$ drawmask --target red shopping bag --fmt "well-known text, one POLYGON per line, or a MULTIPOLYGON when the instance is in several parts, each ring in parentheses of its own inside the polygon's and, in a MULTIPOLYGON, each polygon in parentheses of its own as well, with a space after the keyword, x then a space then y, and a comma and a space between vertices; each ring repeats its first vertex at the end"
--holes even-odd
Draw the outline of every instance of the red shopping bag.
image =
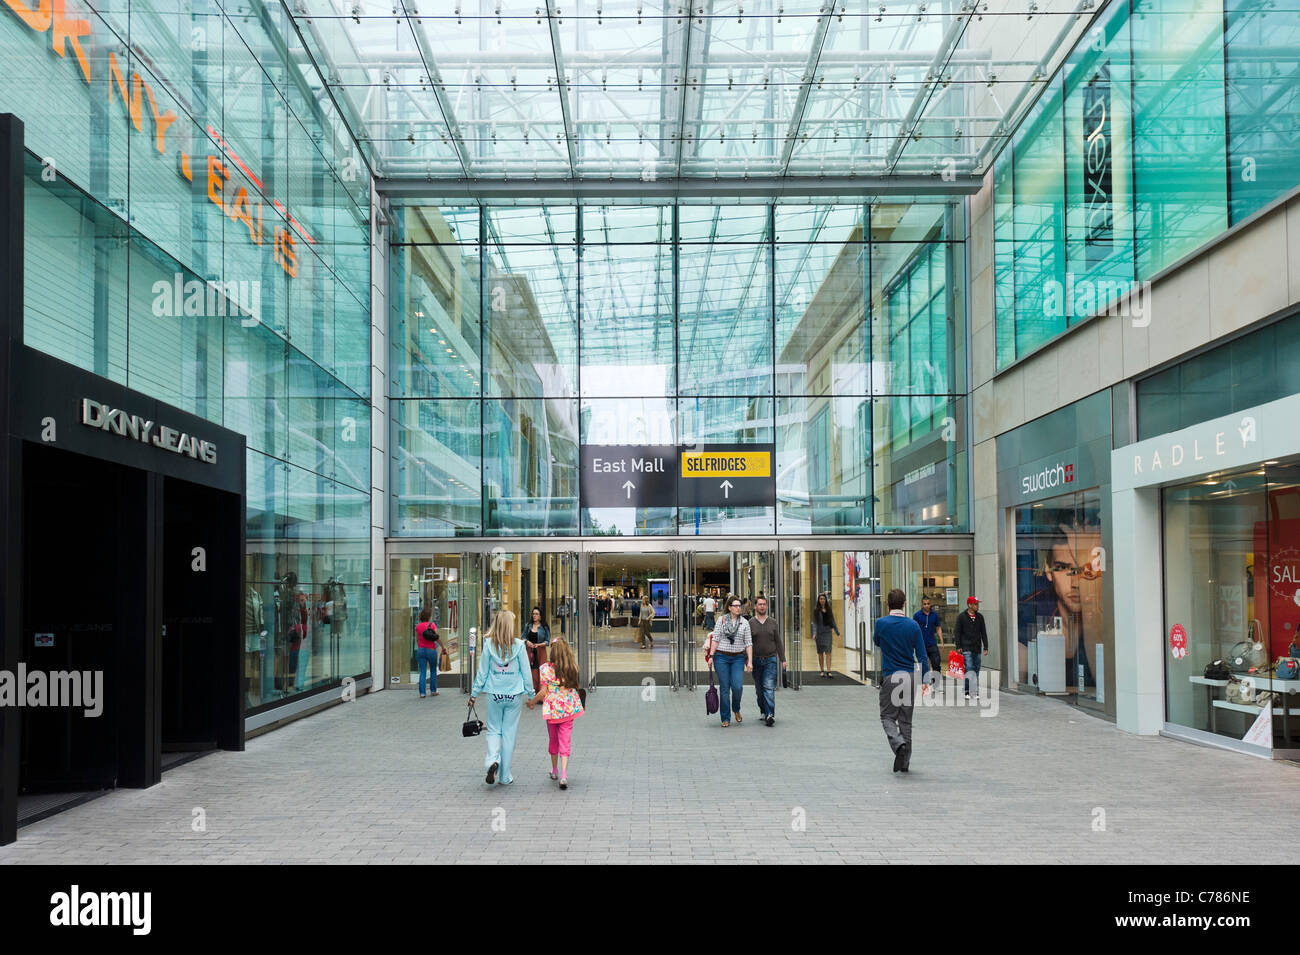
POLYGON ((954 679, 963 679, 965 674, 964 663, 964 655, 954 650, 950 652, 948 659, 948 675, 954 679))

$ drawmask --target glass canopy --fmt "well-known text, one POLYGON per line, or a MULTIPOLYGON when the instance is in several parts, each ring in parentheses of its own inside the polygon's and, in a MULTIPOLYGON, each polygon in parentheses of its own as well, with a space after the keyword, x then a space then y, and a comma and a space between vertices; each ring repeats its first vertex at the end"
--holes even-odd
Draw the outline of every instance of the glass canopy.
POLYGON ((633 179, 935 175, 982 174, 1017 119, 1096 12, 1098 0, 505 0, 290 0, 292 19, 380 177, 395 179, 633 179))

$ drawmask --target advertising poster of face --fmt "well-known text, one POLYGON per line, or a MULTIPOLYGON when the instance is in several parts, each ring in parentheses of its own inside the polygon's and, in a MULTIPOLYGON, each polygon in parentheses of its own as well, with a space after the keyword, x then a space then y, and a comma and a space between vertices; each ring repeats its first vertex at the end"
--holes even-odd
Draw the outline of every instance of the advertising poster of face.
POLYGON ((1065 637, 1066 668, 1065 685, 1086 698, 1095 698, 1097 677, 1096 646, 1104 641, 1102 581, 1106 566, 1101 543, 1100 506, 1098 492, 1085 492, 1017 509, 1017 623, 1020 648, 1019 681, 1028 681, 1028 646, 1040 632, 1052 630, 1058 617, 1065 637))

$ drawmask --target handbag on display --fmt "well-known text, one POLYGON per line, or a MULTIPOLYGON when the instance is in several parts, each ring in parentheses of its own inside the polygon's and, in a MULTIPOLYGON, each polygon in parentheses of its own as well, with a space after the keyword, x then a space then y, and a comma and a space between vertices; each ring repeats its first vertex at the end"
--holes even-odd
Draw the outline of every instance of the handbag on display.
POLYGON ((964 658, 963 654, 955 650, 949 652, 948 661, 948 674, 951 678, 959 680, 964 678, 965 673, 964 658))
POLYGON ((1263 643, 1256 641, 1247 640, 1238 642, 1229 650, 1226 660, 1227 666, 1234 672, 1249 672, 1265 664, 1268 660, 1263 651, 1263 643))
POLYGON ((1228 684, 1225 691, 1227 702, 1241 704, 1252 704, 1256 702, 1256 688, 1253 680, 1249 679, 1244 680, 1233 678, 1228 684))
POLYGON ((706 709, 706 715, 712 715, 718 712, 719 706, 719 699, 718 690, 714 682, 713 670, 711 666, 709 670, 710 680, 710 685, 705 695, 706 709))
POLYGON ((475 707, 471 704, 469 707, 468 719, 462 724, 462 736, 467 738, 480 735, 484 728, 484 723, 477 718, 475 707))
POLYGON ((1222 659, 1211 662, 1205 666, 1203 675, 1205 679, 1214 680, 1229 680, 1232 676, 1231 672, 1222 659))
POLYGON ((1300 679, 1300 658, 1293 656, 1288 657, 1282 657, 1277 660, 1275 678, 1281 680, 1295 680, 1300 679))

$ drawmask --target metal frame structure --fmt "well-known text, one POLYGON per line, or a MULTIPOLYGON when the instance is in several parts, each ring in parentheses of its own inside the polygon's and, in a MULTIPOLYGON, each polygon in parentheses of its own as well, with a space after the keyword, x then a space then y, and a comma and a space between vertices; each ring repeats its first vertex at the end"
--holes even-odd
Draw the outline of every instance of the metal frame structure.
POLYGON ((376 10, 360 0, 293 0, 288 12, 379 178, 388 180, 609 182, 614 181, 792 179, 917 176, 938 184, 982 174, 1080 28, 1105 0, 676 0, 548 0, 523 6, 500 0, 457 0, 422 9, 416 0, 397 0, 376 10))

